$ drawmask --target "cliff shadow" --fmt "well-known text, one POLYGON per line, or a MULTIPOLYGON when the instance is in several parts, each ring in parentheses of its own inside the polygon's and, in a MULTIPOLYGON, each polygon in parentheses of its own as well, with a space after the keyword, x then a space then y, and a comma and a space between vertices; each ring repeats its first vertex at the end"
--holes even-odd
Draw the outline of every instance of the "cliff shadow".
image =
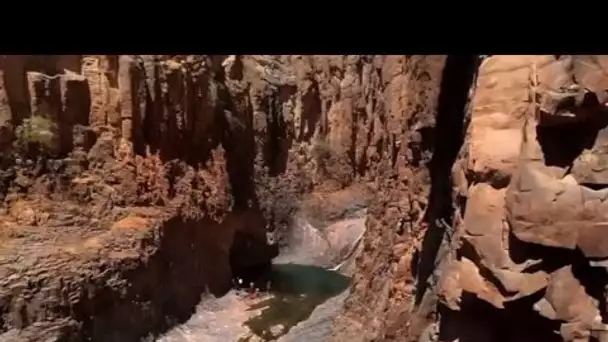
POLYGON ((429 165, 431 181, 428 204, 425 220, 429 225, 423 239, 418 266, 415 304, 419 305, 429 286, 428 281, 438 263, 436 259, 438 251, 448 227, 437 223, 442 222, 452 222, 453 210, 451 168, 456 159, 464 140, 465 125, 465 113, 469 92, 474 85, 480 60, 477 55, 448 55, 443 72, 438 101, 436 119, 436 129, 433 155, 429 165))

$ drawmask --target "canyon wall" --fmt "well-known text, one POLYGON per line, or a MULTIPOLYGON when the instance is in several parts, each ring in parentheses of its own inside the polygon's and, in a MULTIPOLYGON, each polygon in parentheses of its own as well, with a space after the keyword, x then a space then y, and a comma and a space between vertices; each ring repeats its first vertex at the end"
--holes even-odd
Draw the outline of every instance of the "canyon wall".
MULTIPOLYGON (((604 231, 602 208, 606 192, 603 178, 607 95, 606 56, 555 56, 492 56, 484 60, 475 79, 476 62, 465 57, 449 56, 445 62, 438 96, 427 108, 436 111, 435 136, 431 160, 426 164, 430 177, 425 217, 407 234, 403 234, 397 220, 390 221, 391 208, 369 213, 365 250, 358 260, 358 274, 345 311, 336 322, 333 341, 604 341, 608 339, 606 320, 606 256, 602 250, 608 238, 604 231), (407 241, 413 248, 404 248, 399 239, 407 241), (375 226, 375 215, 384 221, 375 226)), ((412 193, 411 187, 396 192, 392 205, 412 193)), ((390 193, 389 179, 381 189, 390 193)), ((414 220, 405 218, 406 225, 414 220)))
MULTIPOLYGON (((356 186, 343 201, 376 193, 375 214, 398 203, 390 219, 418 220, 425 206, 428 173, 423 166, 430 158, 434 120, 433 108, 445 56, 206 56, 180 55, 45 56, 2 56, 0 67, 0 147, 3 165, 0 184, 3 218, 0 245, 2 275, 2 337, 13 340, 54 336, 66 341, 93 338, 99 341, 140 338, 188 317, 204 290, 220 294, 229 288, 233 271, 268 262, 277 249, 267 244, 267 233, 279 240, 303 200, 315 211, 314 199, 356 186), (401 197, 396 190, 382 194, 385 185, 403 190, 414 189, 401 197)), ((367 264, 384 261, 394 237, 382 242, 381 232, 376 249, 381 256, 370 259, 367 264)), ((406 236, 418 234, 415 228, 407 228, 406 236)))
POLYGON ((603 133, 606 96, 605 56, 490 56, 480 65, 477 56, 407 56, 351 55, 347 56, 123 55, 45 56, 13 55, 0 58, 0 212, 1 338, 17 341, 53 336, 66 341, 93 338, 97 341, 131 340, 155 334, 189 316, 204 291, 220 294, 228 290, 233 273, 257 265, 267 265, 278 247, 267 242, 269 235, 280 244, 296 211, 308 210, 308 217, 326 217, 323 198, 354 203, 353 197, 368 198, 367 227, 352 286, 344 311, 334 322, 333 341, 520 341, 546 339, 581 341, 599 337, 605 310, 603 255, 603 133))
MULTIPOLYGON (((475 79, 479 59, 475 56, 421 57, 408 57, 411 67, 397 78, 398 82, 387 87, 388 94, 394 94, 397 87, 406 98, 396 102, 401 108, 397 129, 400 142, 393 151, 393 155, 383 163, 376 181, 379 191, 371 206, 367 220, 368 231, 364 241, 364 249, 357 262, 357 271, 351 295, 347 300, 344 313, 337 319, 333 337, 333 341, 415 341, 436 319, 436 285, 430 281, 438 275, 434 268, 443 236, 441 227, 435 223, 450 218, 452 209, 450 171, 462 143, 464 130, 464 114, 475 79)), ((393 97, 387 95, 384 100, 392 102, 393 97)))

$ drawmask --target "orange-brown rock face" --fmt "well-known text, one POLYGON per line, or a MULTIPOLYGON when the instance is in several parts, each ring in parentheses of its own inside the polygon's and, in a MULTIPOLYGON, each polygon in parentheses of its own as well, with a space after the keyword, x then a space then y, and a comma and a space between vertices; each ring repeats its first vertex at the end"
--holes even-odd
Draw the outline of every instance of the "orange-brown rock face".
POLYGON ((425 207, 428 172, 424 168, 430 157, 434 120, 433 109, 445 56, 300 56, 88 55, 82 56, 2 56, 0 68, 0 148, 3 168, 0 174, 0 193, 3 217, 0 238, 0 272, 3 276, 2 295, 2 337, 10 340, 54 338, 103 341, 134 340, 184 319, 206 289, 219 293, 229 285, 232 270, 269 261, 274 252, 266 246, 265 228, 279 233, 287 228, 300 200, 314 201, 325 194, 359 184, 350 191, 366 198, 370 189, 375 190, 376 204, 369 224, 373 233, 364 241, 371 253, 360 260, 361 275, 348 312, 358 312, 371 301, 373 310, 386 310, 391 292, 402 293, 388 315, 398 316, 411 291, 411 276, 391 284, 387 280, 393 272, 408 274, 411 251, 409 237, 421 235, 419 227, 406 222, 418 220, 425 207), (398 232, 382 229, 386 225, 398 226, 398 232))
POLYGON ((473 102, 469 127, 460 160, 455 164, 453 176, 455 195, 461 202, 453 222, 457 249, 451 261, 446 262, 439 286, 439 297, 445 308, 440 324, 440 341, 526 341, 541 340, 588 341, 592 338, 603 338, 606 300, 604 290, 606 276, 600 261, 607 257, 608 236, 603 233, 605 193, 601 160, 606 111, 606 79, 603 75, 605 56, 493 56, 484 61, 481 67, 473 102))
POLYGON ((345 311, 335 322, 333 341, 362 341, 377 340, 387 337, 404 339, 414 291, 414 277, 411 266, 415 246, 419 245, 423 233, 422 216, 428 207, 429 172, 428 167, 434 142, 435 114, 446 56, 414 56, 400 60, 396 57, 387 58, 387 63, 383 69, 383 78, 388 80, 382 95, 386 113, 376 119, 375 125, 387 120, 387 137, 383 138, 386 148, 373 156, 379 163, 375 185, 376 195, 371 203, 367 219, 367 233, 364 239, 364 249, 357 262, 357 269, 351 294, 346 303, 345 311))
POLYGON ((477 56, 325 56, 87 55, 83 56, 3 56, 0 61, 0 216, 0 294, 2 311, 0 339, 136 340, 187 318, 205 290, 220 293, 228 288, 233 272, 269 262, 276 251, 265 242, 267 229, 282 237, 297 210, 318 211, 320 220, 342 208, 369 200, 365 233, 351 291, 342 314, 335 320, 332 341, 520 341, 601 339, 606 306, 604 290, 608 243, 604 239, 606 108, 608 80, 604 75, 605 56, 491 56, 479 68, 477 56))

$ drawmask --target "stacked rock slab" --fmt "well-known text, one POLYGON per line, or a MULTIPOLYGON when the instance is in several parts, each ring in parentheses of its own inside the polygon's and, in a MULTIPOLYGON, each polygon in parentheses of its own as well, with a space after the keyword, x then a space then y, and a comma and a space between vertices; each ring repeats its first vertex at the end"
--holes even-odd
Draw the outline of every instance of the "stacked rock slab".
POLYGON ((459 246, 457 258, 445 268, 440 284, 440 297, 450 315, 444 315, 442 322, 443 330, 453 330, 444 340, 461 339, 475 331, 473 341, 526 341, 540 338, 570 341, 589 341, 590 335, 600 339, 604 328, 600 311, 601 294, 594 290, 603 286, 602 272, 596 277, 592 266, 603 266, 602 260, 608 258, 608 228, 606 224, 608 189, 604 190, 608 158, 605 103, 608 84, 605 68, 608 64, 608 58, 599 56, 494 56, 485 60, 481 67, 471 113, 471 119, 461 159, 456 163, 453 174, 455 195, 466 200, 455 219, 459 246), (481 307, 492 314, 479 318, 471 307, 481 307), (503 319, 503 323, 492 322, 494 318, 503 319), (530 322, 543 322, 542 327, 536 324, 530 322))

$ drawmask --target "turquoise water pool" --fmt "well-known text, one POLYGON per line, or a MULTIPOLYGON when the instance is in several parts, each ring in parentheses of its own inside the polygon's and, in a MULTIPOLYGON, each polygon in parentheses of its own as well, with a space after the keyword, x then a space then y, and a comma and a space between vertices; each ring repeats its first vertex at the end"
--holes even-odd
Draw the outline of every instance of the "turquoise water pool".
POLYGON ((262 309, 261 313, 245 322, 246 326, 256 335, 267 341, 273 340, 287 332, 298 323, 308 318, 316 307, 330 298, 337 296, 349 287, 351 279, 339 273, 319 267, 295 264, 275 264, 272 271, 270 291, 274 296, 250 308, 251 310, 262 309), (282 332, 271 331, 274 326, 282 326, 282 332))

